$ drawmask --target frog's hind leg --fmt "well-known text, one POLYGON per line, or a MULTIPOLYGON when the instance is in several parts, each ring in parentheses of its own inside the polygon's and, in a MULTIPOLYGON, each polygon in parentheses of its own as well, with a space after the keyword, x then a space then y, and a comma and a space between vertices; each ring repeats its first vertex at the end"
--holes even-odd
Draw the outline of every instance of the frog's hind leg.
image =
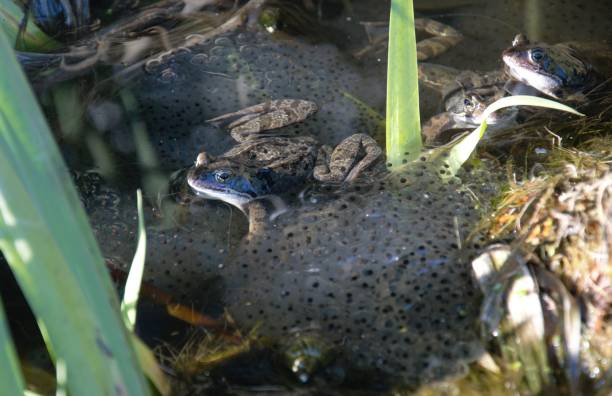
POLYGON ((237 112, 225 114, 205 121, 209 123, 218 127, 232 129, 249 121, 257 117, 261 116, 261 113, 255 112, 245 112, 245 110, 251 109, 250 107, 248 108, 237 112))
POLYGON ((206 121, 212 124, 231 128, 242 123, 241 120, 247 121, 254 117, 260 116, 269 112, 278 107, 284 100, 272 100, 250 106, 235 112, 229 113, 210 119, 206 121))
POLYGON ((358 178, 362 173, 380 159, 382 155, 382 150, 373 138, 366 134, 354 134, 341 142, 333 151, 327 146, 322 147, 314 171, 314 178, 319 181, 332 183, 351 182, 358 178), (359 158, 361 150, 365 151, 365 155, 361 158, 359 158))
MULTIPOLYGON (((415 18, 415 30, 419 31, 423 31, 433 36, 417 42, 417 59, 420 61, 427 60, 443 53, 456 45, 463 40, 463 34, 450 26, 428 18, 415 18)), ((362 22, 369 40, 369 45, 358 51, 353 54, 358 60, 368 55, 380 52, 387 49, 388 35, 388 22, 362 22)))
POLYGON ((226 114, 206 121, 212 124, 230 129, 232 137, 239 142, 245 141, 263 131, 280 128, 303 120, 317 111, 317 105, 313 102, 305 100, 295 99, 282 99, 280 100, 274 100, 251 106, 236 112, 226 114))
POLYGON ((450 26, 428 18, 415 18, 415 29, 419 31, 423 31, 434 36, 417 42, 417 59, 421 61, 429 59, 439 55, 445 52, 456 45, 463 40, 463 35, 457 30, 450 26))

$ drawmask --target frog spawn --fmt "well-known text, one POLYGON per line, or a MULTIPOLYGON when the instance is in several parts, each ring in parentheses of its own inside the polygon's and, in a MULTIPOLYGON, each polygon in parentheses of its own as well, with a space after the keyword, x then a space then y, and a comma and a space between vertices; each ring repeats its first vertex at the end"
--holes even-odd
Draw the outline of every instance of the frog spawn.
MULTIPOLYGON (((173 300, 206 311, 211 307, 216 308, 215 304, 207 305, 214 290, 212 285, 231 246, 237 244, 246 229, 245 224, 239 221, 241 215, 231 208, 224 205, 217 205, 206 201, 189 207, 182 207, 174 212, 168 210, 162 214, 155 208, 145 205, 144 211, 147 237, 147 246, 143 281, 172 296, 173 300)), ((75 177, 82 201, 85 207, 97 241, 109 266, 127 272, 135 252, 137 241, 137 224, 136 197, 135 193, 127 193, 106 183, 97 172, 86 172, 75 177)))
MULTIPOLYGON (((206 201, 191 206, 180 226, 160 228, 164 219, 147 210, 148 242, 145 281, 173 295, 176 300, 207 312, 219 302, 214 296, 220 291, 223 296, 222 303, 242 328, 247 329, 261 323, 258 334, 276 337, 290 336, 297 330, 311 332, 339 350, 357 368, 379 370, 383 375, 398 376, 405 383, 417 383, 459 372, 479 351, 475 327, 480 301, 463 258, 473 250, 460 248, 479 214, 457 178, 443 183, 433 167, 423 162, 416 167, 387 176, 374 183, 356 184, 340 192, 326 188, 314 189, 303 196, 303 205, 280 216, 266 232, 236 241, 246 231, 229 225, 227 207, 206 201)), ((124 266, 130 262, 136 243, 135 199, 109 187, 96 185, 94 194, 83 193, 98 241, 110 263, 124 266)))
POLYGON ((239 325, 248 328, 261 322, 260 333, 267 336, 281 337, 297 330, 312 331, 338 347, 357 368, 376 369, 387 375, 400 377, 402 381, 412 383, 439 378, 460 371, 479 351, 475 329, 479 308, 479 298, 463 256, 470 250, 458 248, 479 216, 469 197, 459 190, 457 180, 445 183, 424 163, 417 167, 370 185, 353 187, 330 200, 316 200, 288 215, 280 216, 271 230, 263 235, 255 235, 245 240, 221 271, 226 284, 225 303, 239 325))
POLYGON ((363 132, 375 131, 380 120, 374 118, 364 107, 344 94, 361 98, 367 97, 374 108, 384 107, 384 81, 370 85, 341 53, 331 45, 306 45, 296 41, 274 41, 268 34, 237 31, 148 63, 146 70, 133 84, 151 140, 156 147, 161 163, 169 169, 190 165, 199 152, 204 147, 213 154, 220 154, 233 144, 229 134, 207 123, 209 119, 269 100, 291 98, 310 100, 319 106, 318 113, 298 126, 285 127, 288 134, 311 135, 322 144, 334 145, 356 131, 363 132))

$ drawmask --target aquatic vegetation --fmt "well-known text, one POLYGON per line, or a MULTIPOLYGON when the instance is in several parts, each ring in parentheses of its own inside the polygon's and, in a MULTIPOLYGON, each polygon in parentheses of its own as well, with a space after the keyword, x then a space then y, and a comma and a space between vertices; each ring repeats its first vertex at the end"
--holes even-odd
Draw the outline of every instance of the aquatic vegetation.
POLYGON ((213 369, 218 366, 237 356, 259 347, 263 345, 264 341, 259 338, 256 327, 247 334, 242 334, 236 331, 234 334, 222 333, 197 332, 190 335, 187 341, 185 341, 178 351, 173 347, 169 345, 160 348, 160 355, 162 359, 162 364, 166 364, 170 367, 180 376, 184 378, 190 378, 197 375, 206 370, 213 369))
POLYGON ((520 227, 517 231, 524 237, 524 243, 538 248, 542 257, 548 267, 570 284, 571 288, 592 306, 590 314, 591 326, 599 327, 612 303, 609 299, 608 283, 612 278, 608 264, 609 258, 607 254, 609 241, 607 225, 610 201, 610 176, 606 170, 607 164, 603 169, 578 167, 566 161, 564 168, 555 176, 541 177, 516 186, 506 195, 495 218, 492 233, 498 236, 520 227))
POLYGON ((76 33, 87 28, 90 23, 90 5, 89 0, 62 1, 58 2, 53 0, 30 0, 26 9, 32 13, 32 17, 35 18, 36 24, 41 27, 49 34, 60 33, 64 34, 69 32, 76 33))
MULTIPOLYGON (((610 138, 606 137, 588 140, 581 149, 554 148, 538 176, 510 185, 490 222, 490 233, 497 238, 512 236, 514 240, 511 256, 523 256, 521 267, 529 270, 521 275, 538 287, 532 291, 540 300, 522 307, 523 311, 531 311, 528 323, 539 329, 531 337, 532 344, 548 362, 536 364, 537 370, 529 370, 530 358, 519 351, 530 342, 525 339, 520 343, 523 347, 504 341, 501 349, 514 353, 502 359, 503 364, 514 361, 520 362, 519 383, 524 379, 528 388, 533 393, 556 382, 575 390, 588 377, 596 390, 610 389, 603 383, 596 385, 608 370, 612 353, 605 338, 609 336, 610 288, 612 277, 609 266, 610 236, 610 206, 612 202, 612 189, 609 166, 610 154, 610 138), (532 376, 539 372, 539 379, 532 376)), ((489 309, 483 312, 484 322, 499 321, 503 311, 499 305, 509 300, 500 299, 496 302, 488 298, 489 309)), ((508 328, 500 332, 520 339, 522 328, 509 332, 508 328)), ((496 294, 507 279, 484 293, 496 294)))
POLYGON ((69 178, 62 160, 31 91, 3 34, 0 38, 0 50, 3 54, 0 104, 2 108, 2 159, 1 196, 2 250, 42 326, 54 356, 71 374, 57 385, 66 387, 75 393, 108 392, 116 387, 140 394, 147 394, 148 388, 137 364, 129 338, 122 326, 117 301, 113 299, 112 289, 100 254, 83 212, 76 203, 78 198, 69 178), (25 108, 29 109, 28 115, 21 111, 25 108), (94 392, 91 384, 97 384, 94 392))

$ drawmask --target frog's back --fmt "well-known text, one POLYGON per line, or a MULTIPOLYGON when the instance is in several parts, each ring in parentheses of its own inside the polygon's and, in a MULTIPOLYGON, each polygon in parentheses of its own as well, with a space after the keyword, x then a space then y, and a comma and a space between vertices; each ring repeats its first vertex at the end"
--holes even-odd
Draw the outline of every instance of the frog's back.
POLYGON ((569 41, 562 44, 566 45, 579 53, 586 61, 590 63, 593 67, 602 77, 607 78, 612 77, 612 47, 606 43, 598 41, 569 41))

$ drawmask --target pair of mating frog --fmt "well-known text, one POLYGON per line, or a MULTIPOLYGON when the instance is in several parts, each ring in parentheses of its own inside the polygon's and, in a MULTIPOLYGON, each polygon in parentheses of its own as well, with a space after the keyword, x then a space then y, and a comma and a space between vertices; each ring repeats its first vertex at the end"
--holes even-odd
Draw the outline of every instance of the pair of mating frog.
MULTIPOLYGON (((327 146, 320 147, 312 136, 290 137, 271 131, 307 118, 317 110, 316 104, 306 100, 285 99, 270 101, 210 120, 214 124, 228 128, 232 136, 239 144, 216 159, 206 153, 200 153, 193 168, 187 174, 188 185, 201 197, 225 201, 248 213, 252 232, 265 218, 265 209, 255 204, 259 197, 277 194, 311 179, 324 184, 353 182, 360 178, 366 180, 379 174, 384 168, 382 150, 372 138, 365 134, 355 134, 345 139, 334 149, 327 146)), ((596 85, 600 77, 593 67, 572 48, 564 44, 532 44, 522 35, 517 35, 512 44, 503 54, 506 71, 513 78, 544 94, 561 99, 584 92, 596 85)), ((505 95, 510 80, 501 70, 481 75, 474 72, 456 73, 445 67, 420 66, 421 78, 425 83, 433 81, 431 77, 447 71, 446 76, 431 84, 446 89, 446 111, 441 118, 453 127, 467 127, 479 124, 484 110, 488 104, 505 95)), ((488 124, 498 124, 510 121, 516 112, 488 118, 488 124)), ((444 31, 456 44, 458 32, 445 27, 444 31)))

